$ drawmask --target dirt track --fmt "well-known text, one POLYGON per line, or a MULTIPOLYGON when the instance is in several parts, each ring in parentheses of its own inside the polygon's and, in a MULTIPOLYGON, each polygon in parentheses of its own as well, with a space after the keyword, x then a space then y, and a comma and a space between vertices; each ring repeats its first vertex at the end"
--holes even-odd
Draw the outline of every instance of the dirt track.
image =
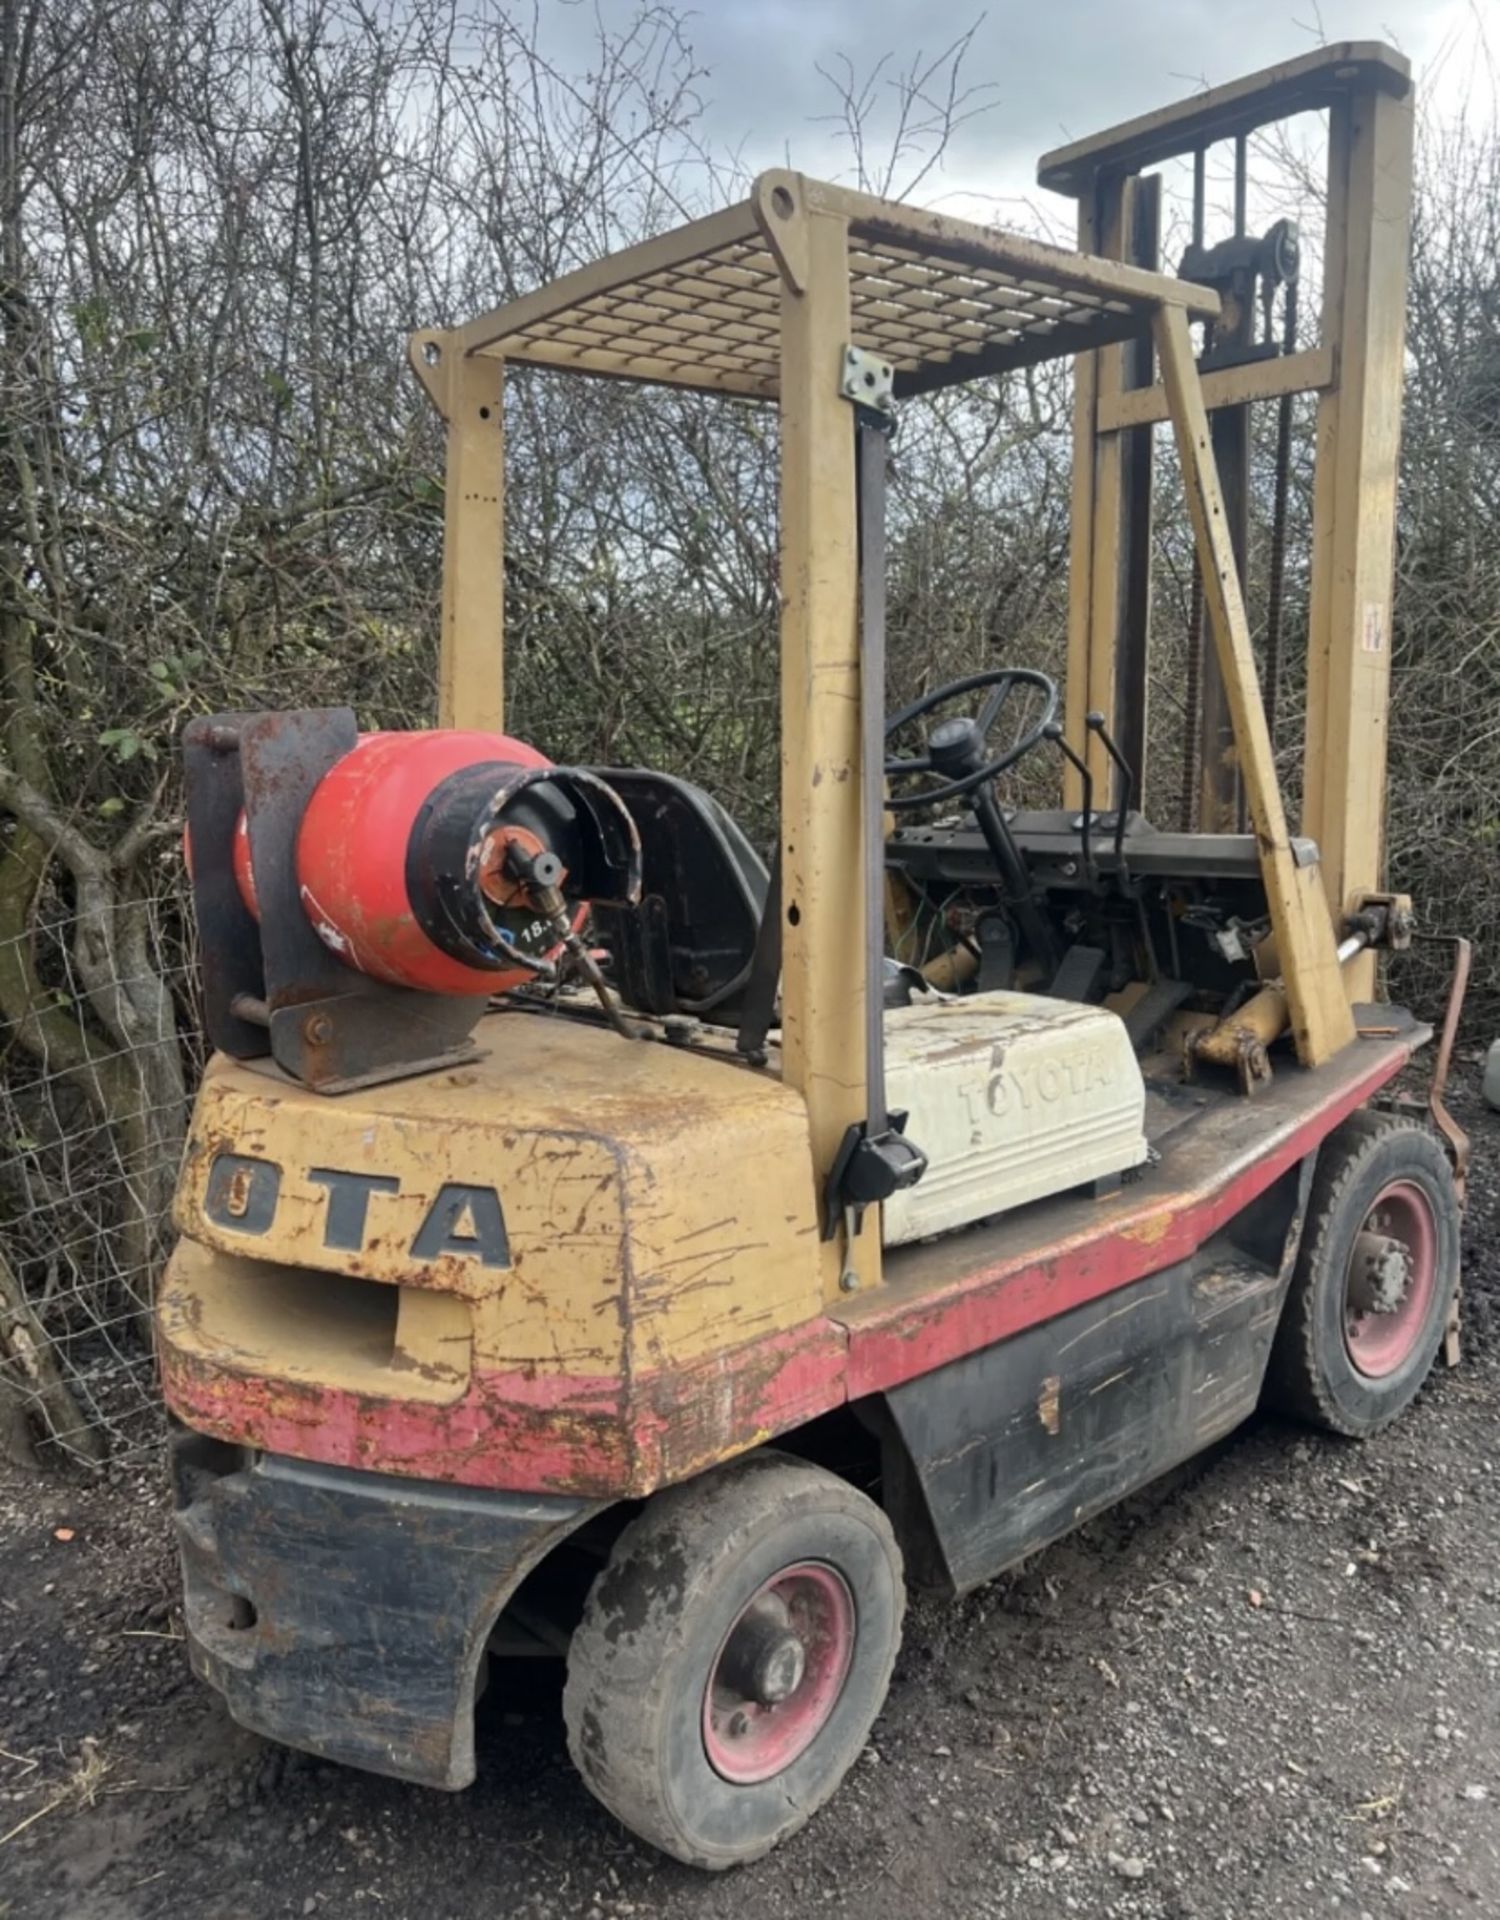
POLYGON ((1361 1449, 1262 1423, 957 1607, 916 1603, 894 1689, 873 1742, 832 1809, 767 1863, 714 1881, 646 1853, 593 1803, 573 1776, 563 1749, 556 1678, 535 1668, 494 1686, 481 1714, 481 1782, 456 1798, 362 1776, 278 1751, 236 1728, 183 1666, 165 1505, 155 1473, 141 1468, 96 1486, 8 1479, 0 1496, 0 1920, 253 1920, 286 1914, 434 1920, 802 1916, 1240 1920, 1253 1916, 1500 1915, 1500 1118, 1457 1098, 1477 1148, 1466 1240, 1467 1356, 1389 1436, 1361 1449))

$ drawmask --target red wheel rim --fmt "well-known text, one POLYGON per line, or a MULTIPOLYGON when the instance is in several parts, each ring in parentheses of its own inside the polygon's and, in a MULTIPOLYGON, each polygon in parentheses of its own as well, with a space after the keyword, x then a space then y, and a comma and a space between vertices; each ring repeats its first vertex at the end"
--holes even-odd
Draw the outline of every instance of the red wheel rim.
POLYGON ((701 1725, 706 1756, 718 1775, 734 1784, 754 1784, 774 1777, 804 1752, 827 1723, 840 1697, 852 1660, 855 1638, 855 1607, 848 1585, 832 1567, 814 1561, 791 1565, 767 1580, 742 1608, 720 1644, 704 1695, 701 1725))
POLYGON ((1345 1294, 1345 1343, 1351 1361, 1358 1372, 1370 1378, 1388 1377, 1407 1361, 1419 1343, 1437 1283, 1436 1229, 1430 1202, 1421 1188, 1409 1181, 1395 1181, 1382 1190, 1373 1203, 1348 1259, 1345 1294))

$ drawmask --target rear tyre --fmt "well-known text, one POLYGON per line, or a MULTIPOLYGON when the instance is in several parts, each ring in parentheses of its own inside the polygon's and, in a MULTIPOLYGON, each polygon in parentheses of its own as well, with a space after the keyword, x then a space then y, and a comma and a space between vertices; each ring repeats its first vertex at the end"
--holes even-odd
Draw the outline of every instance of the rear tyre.
POLYGON ((1268 1367, 1265 1398, 1270 1405, 1341 1436, 1366 1437, 1392 1422, 1419 1392, 1437 1354, 1459 1275, 1460 1213, 1450 1165, 1435 1137, 1415 1124, 1362 1110, 1340 1124, 1320 1150, 1298 1262, 1268 1367))
POLYGON ((874 1502, 831 1473, 773 1452, 759 1452, 699 1479, 657 1494, 621 1535, 593 1587, 570 1647, 564 1705, 570 1752, 590 1791, 637 1835, 689 1865, 716 1870, 757 1859, 795 1831, 832 1795, 863 1746, 884 1700, 899 1643, 904 1601, 901 1558, 889 1522, 874 1502))

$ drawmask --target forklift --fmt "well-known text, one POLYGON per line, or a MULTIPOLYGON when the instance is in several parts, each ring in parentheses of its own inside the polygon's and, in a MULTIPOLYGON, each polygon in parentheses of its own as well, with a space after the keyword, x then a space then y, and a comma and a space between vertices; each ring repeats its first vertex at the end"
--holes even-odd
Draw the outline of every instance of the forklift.
POLYGON ((1440 1098, 1463 990, 1461 952, 1424 1119, 1400 1107, 1393 1084, 1433 1032, 1377 995, 1379 958, 1421 936, 1380 872, 1413 106, 1408 63, 1378 43, 1333 46, 1049 154, 1039 180, 1078 201, 1077 252, 776 170, 737 204, 621 251, 456 327, 415 335, 411 365, 447 425, 439 727, 364 733, 350 709, 215 714, 185 733, 191 863, 211 1057, 195 1108, 157 1314, 192 1665, 245 1727, 318 1756, 450 1790, 475 1778, 475 1700, 525 1657, 564 1658, 567 1744, 588 1789, 638 1837, 702 1869, 760 1857, 824 1805, 868 1739, 898 1655, 906 1585, 962 1595, 1224 1436, 1264 1404, 1353 1439, 1385 1428, 1456 1345, 1463 1140, 1440 1098), (563 766, 504 731, 503 387, 506 365, 674 387, 779 409, 781 743, 779 836, 767 861, 704 790, 659 769, 563 766), (1075 362, 1075 464, 1065 686, 1026 661, 992 661, 890 713, 885 692, 885 490, 893 417, 920 396, 1067 356, 1075 362), (1275 674, 1246 622, 1249 412, 1312 392, 1318 416, 1300 831, 1290 828, 1274 761, 1275 674), (1183 818, 1145 817, 1153 438, 1172 432, 1197 560, 1183 818), (1246 145, 1257 129, 1302 113, 1327 116, 1328 225, 1316 343, 1296 342, 1297 235, 1246 232, 1246 145), (1181 273, 1160 260, 1161 166, 1193 164, 1195 232, 1181 273), (1235 232, 1210 241, 1204 156, 1224 145, 1236 159, 1235 232), (1063 775, 1056 807, 1007 808, 996 782, 1025 761, 1063 775))

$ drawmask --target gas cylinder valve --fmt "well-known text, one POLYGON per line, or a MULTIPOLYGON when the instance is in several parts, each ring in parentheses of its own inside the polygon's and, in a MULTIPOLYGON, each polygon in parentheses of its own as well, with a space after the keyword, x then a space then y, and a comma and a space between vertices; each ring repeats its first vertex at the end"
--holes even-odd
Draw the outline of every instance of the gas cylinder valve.
POLYGON ((546 849, 530 850, 513 840, 506 850, 506 870, 524 886, 527 895, 581 975, 589 982, 612 1026, 627 1040, 638 1037, 623 1018, 593 955, 579 933, 560 887, 566 870, 556 854, 546 849))

